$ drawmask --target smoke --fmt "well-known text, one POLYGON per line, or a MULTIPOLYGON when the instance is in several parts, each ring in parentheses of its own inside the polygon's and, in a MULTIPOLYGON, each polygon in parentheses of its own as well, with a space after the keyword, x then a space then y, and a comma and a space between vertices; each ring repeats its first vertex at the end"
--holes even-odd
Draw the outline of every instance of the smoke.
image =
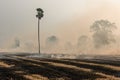
POLYGON ((88 43, 88 37, 85 35, 84 35, 80 36, 80 38, 78 40, 77 46, 80 48, 85 47, 86 47, 86 46, 88 43))
MULTIPOLYGON (((90 33, 82 35, 80 31, 79 34, 79 36, 76 36, 70 35, 70 37, 65 36, 66 33, 65 32, 63 36, 62 34, 60 35, 56 34, 52 35, 51 34, 46 36, 42 37, 41 46, 41 53, 64 54, 78 54, 93 55, 99 54, 97 55, 104 54, 119 54, 120 50, 119 51, 120 45, 119 43, 120 39, 118 36, 114 35, 114 29, 116 29, 116 28, 115 24, 110 22, 111 21, 105 20, 98 20, 94 22, 93 22, 92 26, 89 26, 89 31, 91 31, 90 33), (65 40, 65 38, 68 38, 68 40, 65 40)), ((36 53, 38 51, 37 34, 36 36, 18 37, 13 37, 9 40, 6 43, 5 48, 0 49, 1 51, 16 52, 32 52, 36 53)), ((72 32, 70 33, 75 35, 74 32, 72 32)))
POLYGON ((86 53, 86 51, 90 48, 88 48, 90 44, 91 43, 87 40, 89 40, 88 36, 84 35, 83 35, 78 38, 77 46, 76 44, 78 52, 85 53, 86 53))
POLYGON ((4 46, 0 48, 0 51, 3 52, 31 52, 29 53, 36 52, 37 51, 37 47, 34 41, 30 40, 25 40, 21 38, 15 37, 13 37, 7 41, 6 42, 5 44, 4 42, 4 46))
POLYGON ((74 47, 71 42, 66 42, 65 45, 65 52, 67 53, 71 53, 73 48, 74 48, 74 47))

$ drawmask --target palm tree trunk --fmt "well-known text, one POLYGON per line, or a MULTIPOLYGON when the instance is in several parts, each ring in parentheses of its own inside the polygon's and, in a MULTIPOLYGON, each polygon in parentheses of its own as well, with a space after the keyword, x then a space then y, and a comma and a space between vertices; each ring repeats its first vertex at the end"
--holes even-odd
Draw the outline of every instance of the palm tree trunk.
POLYGON ((38 17, 38 49, 39 51, 38 51, 40 55, 40 20, 38 17))

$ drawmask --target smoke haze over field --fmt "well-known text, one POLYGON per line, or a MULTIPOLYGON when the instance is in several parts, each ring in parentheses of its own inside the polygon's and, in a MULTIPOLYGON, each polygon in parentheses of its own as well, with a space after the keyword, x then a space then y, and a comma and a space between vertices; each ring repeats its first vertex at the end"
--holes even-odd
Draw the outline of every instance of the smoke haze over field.
MULTIPOLYGON (((13 0, 11 1, 5 0, 0 1, 1 16, 0 14, 0 51, 21 52, 38 52, 37 37, 37 20, 35 16, 37 14, 36 12, 36 8, 41 7, 44 11, 44 16, 41 20, 40 26, 41 28, 41 49, 42 53, 66 53, 71 54, 69 53, 80 54, 120 54, 120 25, 120 0, 51 0, 53 1, 47 0, 13 0), (102 35, 102 37, 98 37, 98 35, 98 32, 96 35, 90 28, 94 22, 101 20, 107 20, 112 23, 115 23, 117 29, 112 30, 112 35, 113 37, 108 40, 105 40, 108 38, 103 38, 106 36, 103 36, 104 34, 99 34, 100 35, 102 35), (98 39, 102 39, 102 44, 104 41, 109 42, 110 40, 110 44, 108 45, 103 46, 99 48, 96 48, 95 45, 100 46, 102 46, 101 45, 97 43, 101 41, 96 40, 98 39), (113 39, 112 43, 111 39, 113 39)), ((110 34, 109 37, 111 36, 110 34)))

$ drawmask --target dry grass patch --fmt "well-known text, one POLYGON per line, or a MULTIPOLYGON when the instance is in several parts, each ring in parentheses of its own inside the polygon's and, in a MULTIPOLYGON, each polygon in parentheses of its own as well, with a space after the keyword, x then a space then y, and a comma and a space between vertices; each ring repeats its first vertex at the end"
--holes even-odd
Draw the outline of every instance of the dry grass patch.
POLYGON ((8 68, 13 66, 15 65, 9 65, 1 61, 0 62, 0 67, 4 67, 8 68))
POLYGON ((40 75, 34 74, 30 74, 32 75, 24 75, 25 78, 31 80, 49 80, 49 79, 40 75))
MULTIPOLYGON (((86 65, 97 66, 105 68, 108 68, 112 70, 116 70, 120 71, 120 67, 110 65, 106 64, 102 64, 92 63, 84 62, 78 61, 80 62, 77 62, 78 63, 85 65, 84 64, 86 65)), ((75 62, 77 61, 69 61, 72 62, 73 62, 77 63, 75 62)), ((67 61, 69 60, 64 60, 67 61)))
POLYGON ((120 79, 116 79, 111 77, 112 78, 99 78, 95 80, 120 80, 120 79))

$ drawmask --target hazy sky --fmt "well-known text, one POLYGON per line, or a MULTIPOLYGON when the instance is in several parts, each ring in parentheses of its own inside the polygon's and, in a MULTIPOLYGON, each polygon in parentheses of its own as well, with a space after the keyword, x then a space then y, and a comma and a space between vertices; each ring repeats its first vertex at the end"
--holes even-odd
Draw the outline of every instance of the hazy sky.
POLYGON ((79 36, 84 34, 87 35, 91 32, 90 31, 89 28, 95 20, 103 19, 107 19, 112 22, 115 22, 118 28, 118 32, 117 30, 116 33, 119 34, 120 32, 119 33, 120 27, 119 29, 120 23, 120 0, 9 0, 0 0, 0 47, 4 46, 5 44, 6 43, 13 38, 17 37, 18 38, 22 37, 25 42, 32 40, 37 40, 37 31, 37 20, 35 16, 36 14, 36 8, 40 7, 41 8, 44 10, 44 16, 41 22, 41 40, 43 40, 47 37, 53 35, 55 35, 62 39, 64 42, 67 41, 72 41, 74 37, 75 41, 79 36))

